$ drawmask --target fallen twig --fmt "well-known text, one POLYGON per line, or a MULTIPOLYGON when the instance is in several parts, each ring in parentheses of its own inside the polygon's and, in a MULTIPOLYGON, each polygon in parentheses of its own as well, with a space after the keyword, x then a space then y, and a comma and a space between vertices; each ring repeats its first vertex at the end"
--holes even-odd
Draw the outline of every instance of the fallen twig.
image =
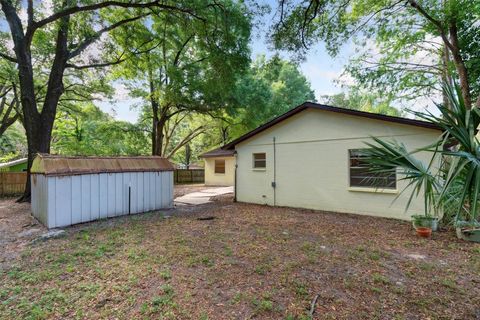
POLYGON ((315 311, 315 307, 319 297, 319 294, 317 294, 312 301, 311 304, 310 313, 309 311, 310 318, 313 318, 313 315, 315 311))
POLYGON ((212 220, 216 218, 215 216, 208 216, 206 217, 200 217, 196 219, 202 221, 207 220, 212 220))

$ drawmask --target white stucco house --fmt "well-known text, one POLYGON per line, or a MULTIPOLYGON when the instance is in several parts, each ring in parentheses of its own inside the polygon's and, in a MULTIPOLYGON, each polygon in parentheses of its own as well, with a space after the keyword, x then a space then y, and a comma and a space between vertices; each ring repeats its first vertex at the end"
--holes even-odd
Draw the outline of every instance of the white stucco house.
MULTIPOLYGON (((407 212, 405 208, 410 193, 399 193, 406 187, 406 182, 394 171, 372 185, 372 180, 364 178, 369 175, 365 162, 362 162, 362 149, 366 148, 365 142, 371 140, 372 136, 388 139, 393 138, 403 143, 411 150, 433 143, 441 135, 441 129, 429 122, 370 113, 312 103, 305 103, 297 107, 224 146, 205 155, 205 174, 207 183, 214 182, 222 170, 220 166, 224 165, 224 180, 235 185, 235 197, 237 201, 275 206, 283 206, 378 216, 409 220, 412 214, 423 213, 423 199, 415 199, 407 212), (226 161, 221 164, 216 160, 226 161)), ((419 153, 419 157, 427 162, 431 155, 419 153)))

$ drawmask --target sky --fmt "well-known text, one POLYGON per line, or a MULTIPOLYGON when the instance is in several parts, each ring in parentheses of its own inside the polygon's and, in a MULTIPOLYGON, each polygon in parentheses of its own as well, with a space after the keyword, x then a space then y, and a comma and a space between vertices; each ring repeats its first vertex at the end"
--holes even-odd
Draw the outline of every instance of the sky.
MULTIPOLYGON (((337 57, 332 58, 327 52, 323 43, 319 43, 310 49, 304 61, 299 66, 302 72, 311 84, 311 88, 315 91, 317 101, 319 101, 323 95, 329 95, 341 92, 340 85, 335 83, 341 76, 344 67, 348 60, 348 55, 352 48, 346 47, 341 50, 337 57)), ((134 106, 140 102, 138 99, 134 99, 128 96, 128 92, 119 81, 113 85, 116 88, 115 101, 101 101, 98 104, 102 110, 111 114, 117 119, 131 122, 135 122, 138 116, 138 111, 134 106)), ((252 36, 250 45, 252 60, 258 55, 265 54, 267 58, 277 53, 269 47, 265 38, 265 35, 269 26, 264 26, 252 33, 260 36, 252 36)), ((261 19, 265 21, 273 21, 273 9, 271 14, 261 19)), ((274 9, 276 5, 276 0, 267 0, 266 2, 274 9)), ((290 59, 288 53, 280 52, 282 58, 290 59)))

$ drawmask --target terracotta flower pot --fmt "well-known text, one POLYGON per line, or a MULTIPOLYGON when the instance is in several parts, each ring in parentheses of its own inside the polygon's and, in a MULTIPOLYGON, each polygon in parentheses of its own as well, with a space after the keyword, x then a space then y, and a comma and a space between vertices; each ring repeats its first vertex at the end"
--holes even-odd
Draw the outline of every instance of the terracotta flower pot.
POLYGON ((421 237, 428 238, 430 237, 432 233, 432 229, 427 227, 420 227, 416 228, 417 235, 419 235, 421 237))

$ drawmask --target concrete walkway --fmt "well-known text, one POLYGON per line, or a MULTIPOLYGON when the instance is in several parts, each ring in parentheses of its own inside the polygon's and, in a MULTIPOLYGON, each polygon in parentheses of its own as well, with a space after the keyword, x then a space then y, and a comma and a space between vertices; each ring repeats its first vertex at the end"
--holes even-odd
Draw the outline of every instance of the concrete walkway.
POLYGON ((229 187, 225 187, 213 188, 196 192, 190 193, 174 199, 175 205, 179 206, 186 205, 196 205, 205 204, 211 202, 209 198, 216 196, 231 193, 233 193, 234 189, 232 185, 229 187))

